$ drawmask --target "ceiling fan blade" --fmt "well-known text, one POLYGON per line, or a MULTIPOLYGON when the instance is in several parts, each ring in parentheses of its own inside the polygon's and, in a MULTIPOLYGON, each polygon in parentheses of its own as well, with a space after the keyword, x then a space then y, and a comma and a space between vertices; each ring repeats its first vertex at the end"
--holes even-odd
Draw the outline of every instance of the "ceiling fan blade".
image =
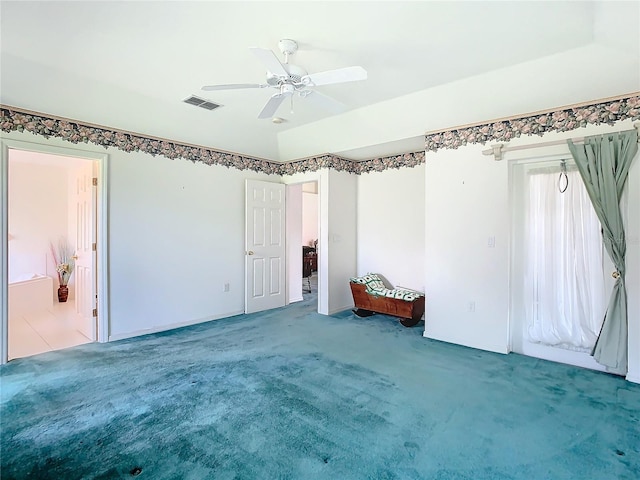
POLYGON ((273 52, 273 51, 255 47, 250 47, 250 49, 255 56, 266 66, 268 71, 273 74, 277 76, 288 77, 288 73, 285 68, 273 52))
POLYGON ((202 86, 202 90, 208 91, 223 90, 244 89, 257 88, 263 88, 269 86, 265 84, 224 84, 222 85, 214 85, 202 86))
POLYGON ((346 110, 346 105, 331 97, 320 93, 316 91, 310 91, 304 98, 315 105, 335 114, 340 113, 346 110))
POLYGON ((302 81, 305 85, 316 86, 340 83, 363 80, 367 80, 367 73, 365 69, 359 66, 352 66, 339 69, 315 73, 302 77, 302 81))
POLYGON ((263 109, 258 116, 259 119, 263 119, 270 118, 274 115, 278 108, 287 96, 288 98, 292 94, 284 93, 286 94, 278 93, 272 96, 266 104, 263 109))

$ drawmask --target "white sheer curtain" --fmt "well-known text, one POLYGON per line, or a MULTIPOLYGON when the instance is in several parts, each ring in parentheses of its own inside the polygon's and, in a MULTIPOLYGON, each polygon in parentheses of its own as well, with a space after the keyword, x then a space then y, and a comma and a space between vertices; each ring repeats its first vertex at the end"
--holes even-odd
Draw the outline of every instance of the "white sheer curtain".
POLYGON ((527 327, 526 332, 531 342, 580 351, 590 351, 594 345, 602 324, 607 305, 607 297, 603 269, 603 249, 600 225, 578 172, 574 170, 568 171, 568 188, 561 194, 558 187, 559 168, 552 173, 548 170, 530 171, 527 180, 529 192, 528 198, 526 225, 525 298, 527 327))

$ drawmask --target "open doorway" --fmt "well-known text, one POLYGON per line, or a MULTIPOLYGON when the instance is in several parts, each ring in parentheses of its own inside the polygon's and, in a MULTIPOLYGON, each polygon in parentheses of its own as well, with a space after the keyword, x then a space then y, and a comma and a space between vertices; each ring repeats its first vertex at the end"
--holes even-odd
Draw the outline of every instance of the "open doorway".
POLYGON ((318 308, 320 266, 319 223, 319 196, 318 181, 313 181, 287 185, 287 206, 288 294, 288 303, 304 301, 313 304, 318 308))
POLYGON ((9 148, 7 158, 7 213, 8 315, 7 320, 8 360, 73 346, 97 340, 96 280, 97 276, 96 248, 97 192, 95 179, 98 171, 98 161, 82 158, 9 148), (63 289, 58 289, 62 285, 67 287, 66 298, 63 289))
POLYGON ((302 270, 303 296, 303 300, 317 303, 318 293, 318 255, 319 221, 318 210, 319 206, 318 197, 318 183, 315 181, 302 184, 302 198, 301 202, 302 210, 302 258, 303 266, 302 270))

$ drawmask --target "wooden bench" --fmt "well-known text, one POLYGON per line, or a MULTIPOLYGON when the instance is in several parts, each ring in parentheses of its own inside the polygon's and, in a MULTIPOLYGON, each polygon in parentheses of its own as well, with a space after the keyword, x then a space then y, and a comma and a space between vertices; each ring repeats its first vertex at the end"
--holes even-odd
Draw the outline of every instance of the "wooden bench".
POLYGON ((389 289, 385 287, 381 279, 376 274, 369 274, 362 277, 351 278, 350 285, 355 307, 354 313, 359 316, 364 317, 377 313, 381 313, 398 317, 401 324, 406 327, 414 327, 421 319, 425 310, 425 296, 419 292, 399 288, 395 289, 389 289))

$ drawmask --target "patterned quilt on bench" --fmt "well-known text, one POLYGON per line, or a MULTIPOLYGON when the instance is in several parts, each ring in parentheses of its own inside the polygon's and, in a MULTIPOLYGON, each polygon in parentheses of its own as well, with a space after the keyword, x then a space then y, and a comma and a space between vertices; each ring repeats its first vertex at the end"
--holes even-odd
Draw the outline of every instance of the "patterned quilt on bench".
POLYGON ((366 291, 369 295, 383 297, 398 299, 410 302, 424 295, 422 293, 402 288, 388 289, 377 274, 369 273, 363 276, 350 278, 351 283, 364 284, 366 287, 366 291))

